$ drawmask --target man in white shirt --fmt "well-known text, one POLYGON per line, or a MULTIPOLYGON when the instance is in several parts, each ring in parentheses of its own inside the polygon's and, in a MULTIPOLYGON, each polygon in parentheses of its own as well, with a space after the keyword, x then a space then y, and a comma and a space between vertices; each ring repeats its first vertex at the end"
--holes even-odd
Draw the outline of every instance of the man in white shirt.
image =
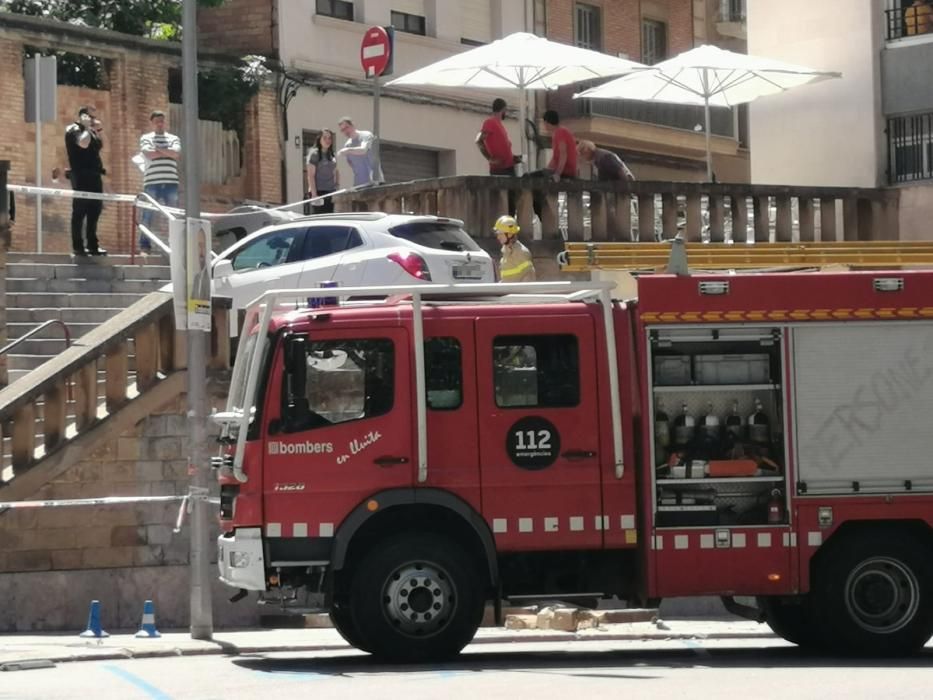
POLYGON ((354 187, 358 187, 381 183, 383 179, 381 168, 376 166, 373 149, 377 137, 372 132, 357 130, 350 117, 342 117, 338 123, 338 128, 347 139, 343 147, 338 151, 336 155, 346 157, 353 172, 354 182, 354 187))
MULTIPOLYGON (((144 192, 161 204, 171 207, 176 207, 178 203, 179 175, 178 166, 181 150, 180 138, 166 131, 166 118, 163 112, 156 110, 151 113, 150 120, 154 130, 141 136, 140 141, 140 150, 145 160, 145 166, 143 182, 144 192)), ((151 230, 153 211, 143 210, 140 223, 151 230)), ((151 242, 145 235, 140 234, 139 245, 143 253, 151 253, 151 242)))

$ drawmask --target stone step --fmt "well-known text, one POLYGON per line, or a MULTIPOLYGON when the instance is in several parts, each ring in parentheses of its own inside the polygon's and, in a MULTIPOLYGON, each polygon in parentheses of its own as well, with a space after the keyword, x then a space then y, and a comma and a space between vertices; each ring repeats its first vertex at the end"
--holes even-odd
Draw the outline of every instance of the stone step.
POLYGON ((132 265, 106 266, 34 263, 13 263, 7 265, 7 278, 60 279, 72 279, 76 278, 87 279, 114 280, 159 280, 168 281, 170 277, 170 267, 162 265, 143 266, 132 265))
POLYGON ((167 265, 167 259, 160 255, 141 256, 137 255, 134 262, 129 255, 117 255, 78 257, 65 253, 9 252, 8 257, 8 264, 15 263, 63 264, 73 264, 81 267, 129 265, 133 264, 140 265, 167 265))
POLYGON ((149 292, 157 290, 166 283, 158 280, 125 280, 83 279, 79 278, 67 279, 40 279, 7 277, 7 293, 23 292, 69 294, 79 292, 102 294, 137 294, 141 296, 149 292))
MULTIPOLYGON (((70 327, 74 324, 93 324, 95 327, 125 309, 118 307, 78 308, 70 308, 64 309, 56 306, 43 308, 7 308, 7 318, 10 325, 23 324, 33 327, 47 320, 64 320, 70 327)), ((16 337, 10 332, 9 337, 16 337)), ((54 333, 54 327, 49 331, 54 333)), ((73 333, 73 337, 77 336, 73 333)))
POLYGON ((110 308, 119 307, 126 308, 143 296, 142 294, 124 293, 103 294, 97 293, 71 293, 66 295, 44 292, 12 292, 7 294, 7 308, 44 308, 58 306, 65 308, 110 308))

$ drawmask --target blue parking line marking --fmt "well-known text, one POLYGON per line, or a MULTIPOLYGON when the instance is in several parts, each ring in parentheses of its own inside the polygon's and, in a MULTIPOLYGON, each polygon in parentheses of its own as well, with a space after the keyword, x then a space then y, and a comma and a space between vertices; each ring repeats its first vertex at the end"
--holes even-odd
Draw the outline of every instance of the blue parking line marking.
POLYGON ((105 665, 103 668, 113 674, 142 691, 153 700, 173 700, 172 697, 150 684, 146 681, 138 676, 115 665, 105 665))

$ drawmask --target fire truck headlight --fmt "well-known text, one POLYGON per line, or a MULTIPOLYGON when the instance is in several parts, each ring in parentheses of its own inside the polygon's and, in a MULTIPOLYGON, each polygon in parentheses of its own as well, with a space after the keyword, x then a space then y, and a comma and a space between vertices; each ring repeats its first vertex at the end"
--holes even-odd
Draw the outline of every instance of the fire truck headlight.
POLYGON ((231 551, 229 557, 230 568, 247 568, 250 564, 251 559, 249 554, 245 552, 231 551))

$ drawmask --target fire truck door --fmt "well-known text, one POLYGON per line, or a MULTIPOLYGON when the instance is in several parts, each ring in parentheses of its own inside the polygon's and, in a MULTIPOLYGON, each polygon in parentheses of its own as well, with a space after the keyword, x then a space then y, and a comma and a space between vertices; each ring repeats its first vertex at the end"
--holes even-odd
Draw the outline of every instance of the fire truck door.
POLYGON ((282 537, 330 537, 347 513, 372 494, 386 489, 412 486, 415 457, 412 434, 412 380, 408 337, 401 328, 354 329, 351 334, 320 331, 303 340, 303 349, 293 355, 305 354, 306 374, 298 383, 285 372, 272 374, 270 392, 273 405, 281 407, 281 418, 270 417, 268 453, 264 461, 265 512, 277 514, 274 522, 282 537), (305 385, 300 395, 288 396, 291 385, 305 385))
POLYGON ((609 456, 600 454, 598 407, 593 321, 590 317, 553 315, 544 324, 541 317, 517 317, 477 320, 477 378, 483 514, 491 526, 500 550, 573 549, 602 546, 600 460, 609 456))

